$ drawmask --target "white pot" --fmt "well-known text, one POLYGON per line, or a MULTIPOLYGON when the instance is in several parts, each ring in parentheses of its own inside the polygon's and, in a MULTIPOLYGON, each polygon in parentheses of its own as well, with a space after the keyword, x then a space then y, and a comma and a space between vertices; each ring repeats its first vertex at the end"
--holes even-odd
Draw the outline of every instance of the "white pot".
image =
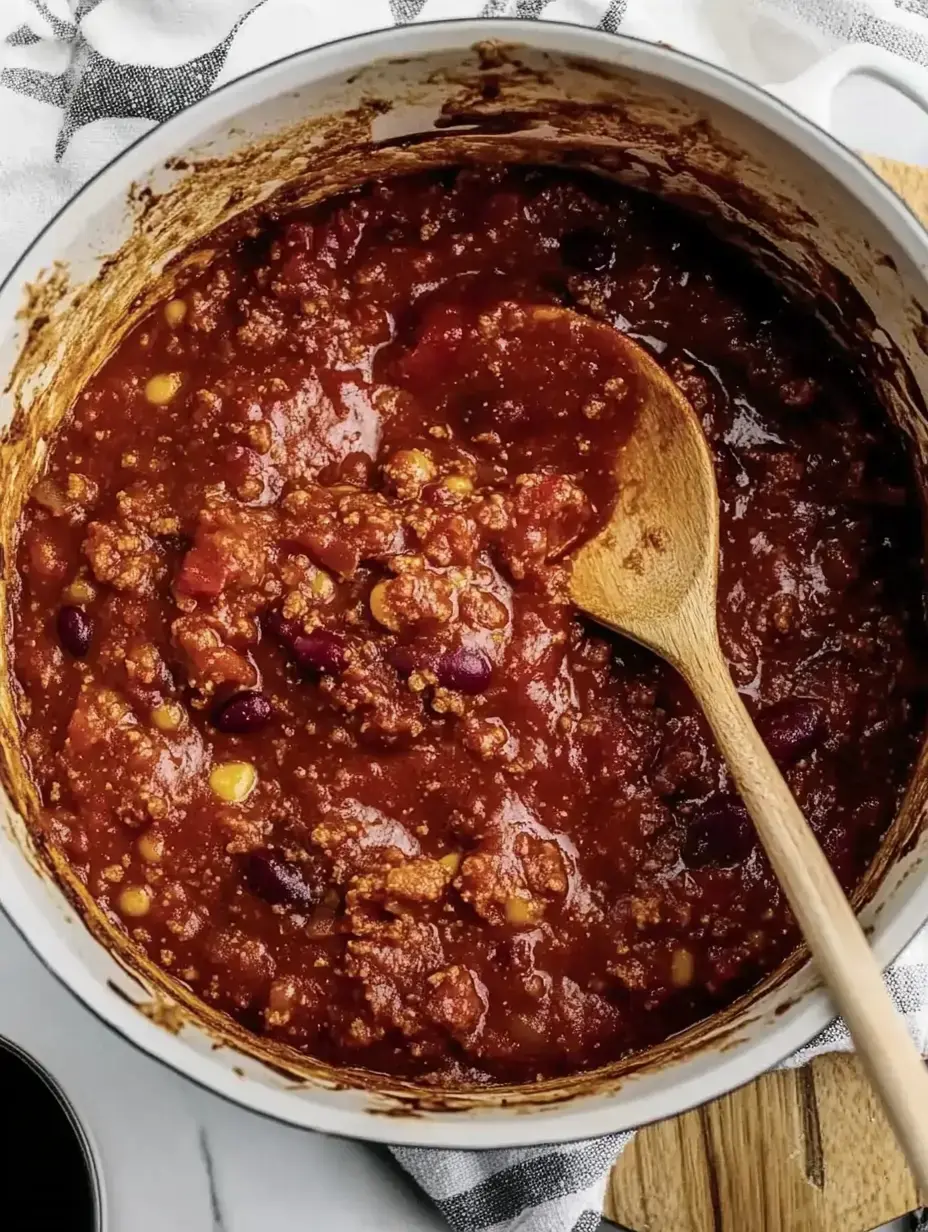
MULTIPOLYGON (((233 82, 141 139, 83 189, 34 242, 0 292, 0 372, 14 375, 0 402, 0 424, 19 416, 0 457, 8 523, 50 431, 81 378, 101 360, 106 346, 174 276, 164 263, 192 238, 297 177, 301 200, 318 196, 347 165, 355 175, 419 158, 491 157, 560 158, 567 152, 631 181, 672 192, 742 225, 746 240, 767 239, 767 263, 807 289, 824 284, 822 260, 845 276, 878 325, 856 309, 845 322, 893 414, 908 426, 917 456, 928 439, 916 389, 928 390, 927 235, 906 208, 862 162, 789 106, 725 73, 665 48, 564 25, 496 21, 411 26, 339 42, 294 56, 233 82), (486 80, 496 81, 476 111, 517 103, 525 121, 475 136, 472 127, 433 130, 442 103, 471 106, 486 80), (405 154, 356 146, 358 138, 428 132, 434 140, 408 144, 405 154), (521 70, 484 52, 481 67, 472 45, 487 37, 517 44, 521 70), (38 284, 28 315, 17 320, 29 284, 38 284), (373 94, 392 103, 390 111, 362 106, 373 94)), ((758 995, 632 1065, 537 1089, 441 1098, 384 1080, 373 1089, 353 1075, 295 1078, 253 1056, 240 1038, 217 1042, 216 1027, 186 1013, 164 1015, 171 993, 154 977, 135 973, 94 936, 31 846, 21 818, 5 794, 0 832, 0 903, 43 962, 103 1021, 152 1056, 232 1101, 296 1125, 362 1138, 434 1146, 490 1147, 564 1140, 641 1126, 725 1093, 780 1061, 824 1027, 833 1011, 807 965, 771 982, 758 995)), ((917 790, 894 827, 862 913, 880 963, 887 964, 928 918, 928 838, 918 836, 924 791, 917 790)), ((851 70, 868 67, 926 104, 919 77, 893 58, 853 49, 780 92, 822 122, 835 84, 851 70)), ((7 689, 1 725, 6 782, 21 805, 24 795, 7 689)))

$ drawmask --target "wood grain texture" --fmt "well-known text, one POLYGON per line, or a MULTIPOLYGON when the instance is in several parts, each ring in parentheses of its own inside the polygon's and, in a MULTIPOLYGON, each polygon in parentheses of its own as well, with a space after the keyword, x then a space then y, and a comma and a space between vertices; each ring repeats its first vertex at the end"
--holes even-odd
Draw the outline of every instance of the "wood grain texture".
MULTIPOLYGON (((833 1054, 818 1058, 804 1070, 775 1072, 703 1108, 642 1130, 612 1169, 604 1214, 636 1232, 865 1232, 919 1205, 919 1195, 891 1130, 857 1058, 833 1054)), ((928 170, 870 156, 868 161, 928 224, 928 170)))
POLYGON ((923 222, 928 223, 928 169, 874 156, 865 156, 868 162, 910 206, 923 222))
POLYGON ((746 711, 719 650, 714 629, 703 653, 693 655, 683 669, 710 725, 816 965, 850 1031, 858 1055, 879 1095, 919 1185, 928 1193, 928 1071, 884 985, 880 968, 833 871, 746 711))
POLYGON ((920 1204, 910 1172, 871 1087, 855 1057, 834 1054, 820 1057, 804 1070, 772 1072, 739 1091, 685 1115, 642 1130, 613 1168, 606 1197, 605 1215, 637 1232, 866 1232, 920 1204))

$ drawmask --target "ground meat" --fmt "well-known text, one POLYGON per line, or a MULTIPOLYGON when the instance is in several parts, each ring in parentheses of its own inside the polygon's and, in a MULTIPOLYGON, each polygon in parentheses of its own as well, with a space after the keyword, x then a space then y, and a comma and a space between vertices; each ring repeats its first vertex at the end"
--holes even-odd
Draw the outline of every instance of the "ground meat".
POLYGON ((361 646, 352 660, 341 672, 329 674, 321 683, 320 691, 334 707, 343 712, 362 735, 389 741, 394 738, 418 736, 423 731, 424 721, 422 699, 410 689, 397 690, 396 672, 375 652, 361 646))
POLYGON ((232 286, 232 281, 229 271, 220 265, 201 284, 192 288, 187 298, 189 324, 191 329, 197 332, 209 334, 216 330, 223 317, 223 310, 232 286))
POLYGON ((163 484, 152 484, 142 480, 117 493, 117 506, 121 519, 128 525, 137 525, 152 535, 177 535, 181 529, 180 520, 174 512, 167 487, 163 484))
POLYGON ((420 508, 407 515, 407 524, 414 530, 419 547, 428 561, 436 566, 465 565, 471 564, 477 556, 480 544, 478 527, 474 519, 464 514, 453 513, 449 515, 436 509, 420 508))
POLYGON ((350 940, 347 945, 346 966, 348 973, 359 981, 376 1027, 398 1030, 405 1035, 415 1035, 421 1026, 418 1006, 420 982, 443 964, 443 953, 437 927, 407 916, 403 916, 383 926, 376 938, 350 940))
POLYGON ((450 878, 449 871, 435 859, 424 858, 390 869, 387 875, 385 887, 388 898, 416 903, 435 902, 441 899, 450 878))
POLYGON ((487 992, 479 978, 470 970, 456 965, 445 970, 436 972, 427 979, 431 989, 427 996, 426 1012, 433 1022, 449 1031, 456 1036, 468 1036, 478 1029, 487 1009, 487 992))
POLYGON ((517 836, 513 849, 521 856, 528 886, 536 894, 564 894, 568 887, 568 881, 561 852, 556 843, 539 839, 534 836, 523 833, 517 836))
POLYGON ((260 513, 220 506, 203 511, 201 515, 192 547, 185 556, 175 583, 178 594, 214 599, 227 590, 257 588, 263 580, 267 562, 267 543, 270 530, 270 520, 260 513))
POLYGON ((399 576, 381 583, 372 597, 372 610, 376 619, 395 632, 426 626, 446 624, 452 619, 455 611, 453 582, 447 577, 427 569, 414 567, 404 569, 399 576))
POLYGON ((163 571, 161 558, 155 550, 151 539, 142 532, 124 526, 93 522, 89 525, 83 549, 97 580, 132 595, 146 596, 152 593, 163 571))
POLYGON ((379 559, 402 549, 401 514, 377 493, 332 489, 298 489, 284 498, 283 509, 287 517, 283 527, 284 536, 307 550, 320 565, 346 577, 355 574, 362 560, 379 559))

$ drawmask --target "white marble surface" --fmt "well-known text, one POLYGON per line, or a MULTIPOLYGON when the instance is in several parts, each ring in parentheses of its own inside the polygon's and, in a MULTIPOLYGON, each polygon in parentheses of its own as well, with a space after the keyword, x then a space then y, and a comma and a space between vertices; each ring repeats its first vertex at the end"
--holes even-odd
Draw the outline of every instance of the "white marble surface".
POLYGON ((328 1228, 356 1232, 436 1232, 446 1226, 400 1171, 379 1152, 360 1145, 278 1125, 231 1106, 148 1059, 100 1024, 42 967, 5 919, 0 918, 0 1033, 24 1047, 58 1079, 98 1147, 109 1210, 108 1232, 307 1232, 328 1228), (212 1159, 213 1193, 204 1156, 204 1143, 212 1159))
MULTIPOLYGON (((4 919, 0 918, 0 1032, 28 1050, 57 1077, 98 1145, 109 1210, 108 1232, 311 1232, 316 1229, 342 1229, 349 1232, 437 1232, 446 1226, 390 1161, 371 1148, 277 1125, 224 1103, 144 1057, 96 1022, 41 966, 4 919), (204 1143, 211 1159, 212 1185, 204 1152, 204 1143)), ((878 83, 858 79, 841 88, 833 123, 838 136, 856 147, 928 165, 928 118, 878 83)))

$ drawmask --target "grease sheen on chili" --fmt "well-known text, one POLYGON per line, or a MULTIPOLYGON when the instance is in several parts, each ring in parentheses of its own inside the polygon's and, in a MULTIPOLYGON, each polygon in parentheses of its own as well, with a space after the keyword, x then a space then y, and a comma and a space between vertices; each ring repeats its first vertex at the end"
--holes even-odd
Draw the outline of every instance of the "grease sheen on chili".
POLYGON ((922 718, 921 536, 914 488, 900 445, 834 343, 733 252, 673 209, 575 176, 525 169, 466 169, 381 181, 304 213, 259 225, 132 331, 78 398, 22 519, 14 645, 25 746, 44 807, 38 823, 100 905, 166 971, 255 1032, 320 1058, 450 1085, 529 1080, 596 1066, 662 1039, 737 997, 780 961, 797 940, 791 919, 693 700, 675 674, 641 649, 579 621, 566 599, 564 554, 597 526, 612 500, 612 459, 634 416, 635 390, 608 358, 527 309, 563 303, 630 332, 656 355, 694 404, 715 452, 722 510, 719 609, 722 644, 737 684, 846 889, 858 882, 894 814, 915 754, 922 718))

